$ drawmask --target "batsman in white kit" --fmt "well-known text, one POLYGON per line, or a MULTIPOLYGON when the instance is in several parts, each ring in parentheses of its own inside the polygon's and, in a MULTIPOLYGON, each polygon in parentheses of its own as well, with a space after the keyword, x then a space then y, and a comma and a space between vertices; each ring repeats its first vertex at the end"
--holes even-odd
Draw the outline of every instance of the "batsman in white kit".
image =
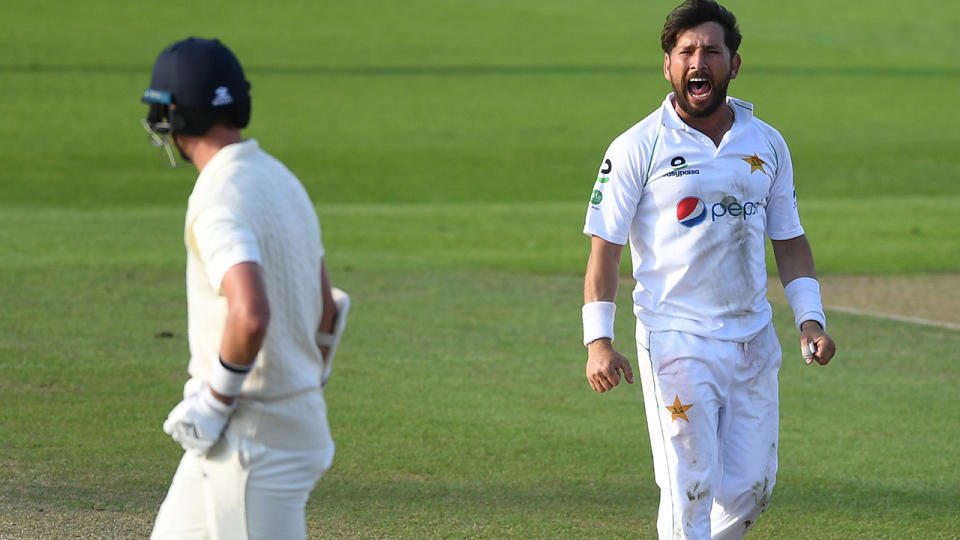
POLYGON ((828 334, 811 249, 800 224, 790 155, 782 135, 755 116, 752 104, 727 96, 728 83, 739 74, 741 35, 733 14, 712 0, 688 0, 669 13, 661 35, 665 77, 673 87, 660 108, 615 139, 604 156, 587 212, 584 231, 591 239, 582 310, 587 379, 594 390, 604 392, 634 377, 628 360, 612 347, 618 275, 623 246, 629 243, 636 286, 633 293, 639 371, 657 484, 661 493, 657 527, 659 538, 742 538, 769 504, 776 478, 779 423, 778 376, 782 356, 766 295, 765 240, 770 237, 779 275, 794 313, 805 363, 828 364, 837 348, 828 334))
POLYGON ((155 60, 150 83, 141 100, 150 107, 144 124, 156 144, 164 146, 171 165, 176 165, 175 150, 200 171, 189 199, 184 232, 187 255, 186 272, 190 361, 182 400, 170 413, 162 427, 185 451, 154 523, 152 539, 301 539, 306 537, 305 506, 310 492, 332 463, 335 449, 327 420, 323 389, 346 324, 350 303, 348 294, 329 285, 320 228, 313 203, 299 180, 280 162, 259 148, 257 141, 240 136, 250 117, 250 85, 236 56, 218 40, 188 38, 166 47, 155 60))

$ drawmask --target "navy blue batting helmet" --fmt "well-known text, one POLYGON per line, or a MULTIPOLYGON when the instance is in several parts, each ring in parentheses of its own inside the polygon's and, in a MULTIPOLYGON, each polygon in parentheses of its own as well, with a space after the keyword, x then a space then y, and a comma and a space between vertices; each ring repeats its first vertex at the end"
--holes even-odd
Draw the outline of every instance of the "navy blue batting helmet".
POLYGON ((154 64, 149 88, 144 91, 141 101, 150 105, 147 122, 151 130, 159 134, 204 135, 216 121, 225 121, 238 128, 247 127, 250 115, 250 85, 236 56, 217 39, 204 39, 192 37, 169 45, 159 55, 154 64))

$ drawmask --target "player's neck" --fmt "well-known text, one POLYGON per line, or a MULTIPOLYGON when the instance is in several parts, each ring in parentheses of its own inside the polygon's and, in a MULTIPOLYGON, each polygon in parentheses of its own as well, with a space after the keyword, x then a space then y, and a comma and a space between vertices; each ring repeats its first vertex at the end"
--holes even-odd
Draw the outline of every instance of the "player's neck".
POLYGON ((709 137, 718 148, 723 137, 731 128, 734 122, 735 115, 733 109, 726 103, 719 107, 711 115, 704 117, 697 117, 689 115, 674 103, 674 107, 682 121, 693 128, 709 137))
POLYGON ((200 173, 204 168, 215 155, 225 146, 244 141, 239 129, 219 125, 215 125, 205 134, 199 137, 179 136, 178 143, 183 152, 188 156, 200 173))

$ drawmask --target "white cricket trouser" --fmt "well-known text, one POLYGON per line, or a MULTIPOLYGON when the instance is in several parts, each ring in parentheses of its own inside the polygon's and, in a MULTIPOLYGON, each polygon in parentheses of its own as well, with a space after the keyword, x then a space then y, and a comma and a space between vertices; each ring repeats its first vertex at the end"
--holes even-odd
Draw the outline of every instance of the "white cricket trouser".
POLYGON ((657 527, 660 539, 741 539, 769 504, 776 477, 779 421, 778 374, 781 363, 781 349, 772 323, 747 343, 714 340, 677 331, 648 333, 640 323, 637 328, 639 370, 657 483, 661 491, 657 527))
POLYGON ((334 448, 327 423, 322 394, 319 390, 282 403, 261 404, 241 402, 230 421, 224 435, 205 457, 197 457, 188 452, 184 454, 156 519, 151 540, 243 540, 264 539, 303 540, 306 536, 305 508, 310 492, 332 463, 334 448), (294 429, 301 422, 303 429, 294 429))

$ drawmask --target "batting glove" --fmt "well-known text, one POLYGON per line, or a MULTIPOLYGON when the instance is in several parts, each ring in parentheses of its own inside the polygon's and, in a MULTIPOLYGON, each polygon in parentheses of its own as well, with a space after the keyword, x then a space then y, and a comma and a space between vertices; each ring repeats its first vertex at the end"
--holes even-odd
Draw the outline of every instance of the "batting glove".
POLYGON ((205 382, 201 379, 191 377, 193 378, 188 379, 183 388, 183 399, 187 399, 194 395, 198 394, 201 391, 206 390, 207 386, 205 382))
POLYGON ((317 332, 316 337, 316 342, 319 347, 328 347, 328 351, 323 360, 323 372, 321 381, 321 385, 325 386, 332 372, 333 359, 346 327, 348 315, 351 303, 349 295, 343 290, 336 288, 332 288, 331 292, 335 303, 338 309, 332 333, 317 332))
POLYGON ((182 401, 171 411, 163 425, 163 430, 182 446, 184 450, 199 456, 204 456, 220 438, 232 412, 236 406, 236 401, 232 404, 226 404, 216 398, 207 388, 187 397, 182 401))

